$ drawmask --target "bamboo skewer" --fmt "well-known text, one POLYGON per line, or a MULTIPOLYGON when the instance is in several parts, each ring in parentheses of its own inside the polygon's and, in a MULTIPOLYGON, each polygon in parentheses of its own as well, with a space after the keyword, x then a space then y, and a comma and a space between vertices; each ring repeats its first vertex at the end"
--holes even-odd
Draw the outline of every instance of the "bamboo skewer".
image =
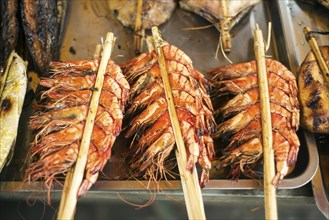
POLYGON ((150 52, 154 50, 155 49, 154 46, 154 41, 152 36, 148 36, 146 39, 148 51, 150 52))
POLYGON ((101 44, 97 44, 95 49, 94 56, 93 54, 94 59, 99 59, 101 56, 102 47, 101 44))
POLYGON ((278 218, 277 215, 276 186, 271 183, 275 175, 275 168, 273 147, 272 130, 271 116, 270 107, 270 102, 269 98, 267 76, 265 58, 265 47, 262 32, 259 28, 257 23, 256 28, 254 32, 254 48, 257 64, 258 76, 258 80, 261 109, 261 116, 262 138, 263 151, 264 167, 264 191, 265 213, 265 218, 273 220, 278 218))
POLYGON ((164 45, 161 35, 157 27, 152 27, 152 33, 154 40, 155 47, 158 55, 158 61, 160 69, 161 75, 163 81, 165 94, 168 104, 168 108, 169 114, 175 137, 176 143, 177 148, 175 152, 180 174, 182 187, 183 189, 185 201, 189 219, 205 219, 205 215, 202 196, 200 187, 198 182, 198 178, 195 166, 192 173, 186 170, 187 164, 187 156, 183 138, 180 127, 176 111, 167 71, 164 55, 162 50, 162 46, 164 45))
MULTIPOLYGON (((69 170, 67 175, 66 176, 64 185, 63 190, 61 201, 58 213, 63 213, 64 203, 67 199, 66 197, 68 193, 69 189, 69 183, 71 183, 73 175, 73 169, 69 170)), ((94 58, 94 59, 98 59, 101 55, 101 52, 102 48, 101 44, 97 44, 95 49, 94 58)))
MULTIPOLYGON (((66 176, 61 198, 60 205, 58 213, 58 218, 56 219, 62 219, 64 218, 60 217, 64 211, 66 200, 67 202, 67 197, 69 189, 70 186, 69 186, 72 181, 73 173, 73 169, 70 169, 67 174, 66 176)), ((74 217, 70 218, 73 219, 73 218, 74 217)))
POLYGON ((220 33, 222 45, 225 52, 230 52, 231 50, 231 37, 229 32, 230 28, 230 24, 231 18, 228 17, 228 0, 221 0, 221 4, 223 11, 223 18, 221 22, 220 23, 220 33))
POLYGON ((137 5, 136 18, 134 30, 135 31, 134 38, 135 53, 139 54, 141 51, 142 46, 143 48, 143 40, 145 33, 144 29, 140 29, 142 28, 142 12, 143 0, 138 0, 137 5))
POLYGON ((115 40, 113 34, 114 33, 108 33, 105 42, 103 51, 103 55, 101 59, 95 83, 87 116, 82 138, 76 163, 75 167, 73 168, 72 175, 70 171, 67 177, 65 183, 67 191, 63 190, 61 203, 58 215, 58 219, 73 219, 76 207, 77 201, 78 191, 82 181, 87 160, 87 156, 89 148, 91 136, 100 96, 103 84, 105 71, 106 71, 107 64, 112 52, 112 47, 115 40))
POLYGON ((325 80, 327 84, 328 87, 329 85, 329 69, 321 53, 318 45, 316 40, 314 36, 311 32, 311 29, 308 27, 304 27, 303 31, 307 41, 309 44, 313 53, 314 54, 319 66, 325 80))

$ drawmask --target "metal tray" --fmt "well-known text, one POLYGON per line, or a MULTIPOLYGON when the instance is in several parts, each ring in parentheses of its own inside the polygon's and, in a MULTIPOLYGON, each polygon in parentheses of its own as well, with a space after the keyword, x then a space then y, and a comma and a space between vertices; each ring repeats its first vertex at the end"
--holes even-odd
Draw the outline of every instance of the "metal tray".
MULTIPOLYGON (((119 64, 129 60, 135 56, 133 46, 133 35, 132 31, 122 26, 113 16, 106 5, 106 1, 68 1, 68 7, 67 16, 61 49, 61 60, 70 60, 92 59, 95 45, 100 42, 100 38, 105 36, 108 31, 113 32, 117 38, 116 45, 113 51, 112 59, 119 64)), ((283 19, 279 17, 280 9, 276 1, 263 1, 254 7, 251 12, 236 25, 231 32, 232 36, 232 51, 228 56, 235 63, 250 61, 254 59, 253 44, 253 30, 257 22, 263 32, 266 39, 268 22, 272 22, 274 28, 270 48, 267 54, 272 58, 280 61, 290 69, 295 69, 296 65, 291 61, 291 57, 295 57, 294 51, 298 45, 291 45, 285 41, 283 19)), ((206 72, 216 67, 229 64, 220 53, 217 60, 215 57, 216 49, 219 37, 218 31, 213 27, 205 29, 189 31, 183 28, 207 26, 208 22, 199 16, 177 8, 172 18, 166 23, 159 27, 165 40, 182 49, 194 61, 194 67, 202 72, 206 72)), ((30 160, 26 157, 31 139, 31 135, 27 126, 28 118, 32 112, 32 97, 27 93, 26 102, 20 124, 18 138, 13 159, 9 166, 5 169, 0 180, 0 192, 40 192, 45 190, 41 182, 22 183, 22 179, 25 167, 30 160)), ((123 164, 123 155, 128 148, 130 142, 119 136, 113 148, 113 155, 104 170, 103 174, 91 189, 89 193, 124 190, 137 191, 145 190, 149 181, 137 181, 129 178, 123 164)), ((294 169, 279 185, 279 189, 291 189, 303 186, 312 179, 317 169, 319 160, 316 146, 313 143, 313 136, 300 129, 298 133, 301 143, 297 164, 294 169)), ((213 174, 203 193, 211 189, 233 189, 259 189, 262 185, 262 180, 255 180, 242 178, 237 181, 233 181, 220 174, 213 174)), ((161 190, 172 190, 181 189, 180 180, 163 180, 160 184, 161 190)), ((53 192, 61 190, 61 186, 55 184, 53 192)))
MULTIPOLYGON (((329 31, 329 25, 328 16, 329 10, 319 4, 310 5, 292 1, 284 0, 286 1, 278 1, 278 5, 280 13, 280 19, 286 21, 283 26, 284 39, 287 46, 287 49, 289 56, 290 65, 294 72, 301 63, 302 63, 307 54, 310 50, 310 48, 304 37, 303 30, 305 26, 309 27, 313 30, 329 31)), ((329 174, 325 171, 329 169, 329 135, 323 135, 315 134, 312 138, 312 134, 308 133, 307 135, 310 136, 311 146, 316 146, 319 154, 319 165, 315 175, 312 181, 312 185, 315 201, 319 209, 327 219, 329 216, 329 174)), ((329 39, 327 35, 316 35, 318 44, 321 45, 329 45, 329 39)))

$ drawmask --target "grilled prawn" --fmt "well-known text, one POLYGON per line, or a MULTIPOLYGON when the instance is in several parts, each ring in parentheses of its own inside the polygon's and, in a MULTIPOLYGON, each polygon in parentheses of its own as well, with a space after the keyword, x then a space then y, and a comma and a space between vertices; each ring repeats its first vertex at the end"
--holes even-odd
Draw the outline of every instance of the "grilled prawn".
MULTIPOLYGON (((141 174, 145 173, 145 177, 155 177, 153 173, 160 170, 165 172, 164 166, 165 160, 168 157, 174 146, 175 140, 167 107, 167 101, 164 92, 163 84, 158 63, 158 57, 155 51, 142 54, 122 66, 123 71, 128 80, 131 85, 130 94, 130 100, 127 113, 131 115, 136 113, 130 123, 130 126, 127 131, 126 137, 136 136, 133 142, 136 147, 134 152, 130 160, 130 168, 137 174, 141 174)), ((187 169, 191 172, 194 165, 198 162, 202 169, 200 184, 203 186, 208 182, 208 174, 214 154, 213 142, 210 134, 215 130, 215 121, 212 114, 213 110, 212 104, 206 89, 206 81, 202 74, 193 68, 191 59, 187 55, 177 48, 171 45, 166 45, 162 47, 166 61, 166 65, 174 99, 175 106, 188 155, 188 162, 187 169)), ((160 175, 164 174, 160 171, 160 175)))
MULTIPOLYGON (((231 166, 233 176, 235 179, 240 171, 247 173, 246 167, 251 166, 261 159, 262 155, 260 103, 259 99, 256 61, 251 62, 221 67, 210 72, 214 77, 214 96, 222 99, 226 96, 231 97, 226 101, 222 102, 217 108, 216 112, 219 116, 219 123, 213 137, 218 138, 223 148, 223 155, 220 159, 220 162, 223 167, 231 166)), ((297 88, 295 76, 284 66, 276 60, 266 60, 272 124, 273 146, 275 157, 277 174, 273 180, 273 184, 278 184, 281 179, 288 173, 288 168, 296 163, 300 143, 296 131, 299 125, 299 105, 297 97, 297 88)))
MULTIPOLYGON (((31 148, 31 154, 35 160, 29 167, 27 171, 27 180, 34 181, 38 179, 43 178, 47 187, 51 187, 54 179, 60 174, 66 174, 74 164, 77 158, 78 150, 82 136, 88 109, 100 60, 90 60, 92 61, 68 62, 52 62, 48 71, 49 77, 41 80, 39 84, 47 89, 42 93, 37 106, 39 108, 35 115, 31 117, 30 123, 30 127, 37 131, 34 141, 31 148)), ((129 85, 122 73, 120 67, 110 60, 104 78, 103 88, 102 90, 92 133, 84 179, 79 189, 78 196, 83 196, 96 181, 100 172, 107 162, 111 155, 111 149, 116 137, 120 133, 123 116, 124 106, 128 97, 129 85)))

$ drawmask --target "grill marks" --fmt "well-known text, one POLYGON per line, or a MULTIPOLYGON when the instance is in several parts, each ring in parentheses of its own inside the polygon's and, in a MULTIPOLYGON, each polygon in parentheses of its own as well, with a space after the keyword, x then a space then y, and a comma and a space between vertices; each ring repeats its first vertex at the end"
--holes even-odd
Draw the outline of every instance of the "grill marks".
POLYGON ((43 74, 51 61, 57 60, 59 55, 59 47, 57 15, 57 1, 53 0, 36 0, 32 1, 28 0, 22 0, 20 6, 21 4, 21 11, 22 21, 28 48, 33 59, 35 66, 39 72, 43 74))
MULTIPOLYGON (((312 132, 321 133, 329 133, 329 89, 321 72, 318 65, 316 59, 311 51, 306 57, 302 64, 297 71, 298 83, 299 91, 299 99, 301 103, 301 111, 302 115, 301 120, 301 125, 306 128, 312 132)), ((321 53, 325 60, 328 66, 329 62, 329 46, 324 46, 320 48, 321 53)))
POLYGON ((4 0, 0 2, 0 15, 1 17, 0 22, 1 20, 0 27, 1 32, 0 35, 0 66, 3 66, 8 58, 12 50, 16 47, 18 36, 19 31, 18 24, 18 20, 16 15, 18 10, 18 4, 16 0, 4 0))

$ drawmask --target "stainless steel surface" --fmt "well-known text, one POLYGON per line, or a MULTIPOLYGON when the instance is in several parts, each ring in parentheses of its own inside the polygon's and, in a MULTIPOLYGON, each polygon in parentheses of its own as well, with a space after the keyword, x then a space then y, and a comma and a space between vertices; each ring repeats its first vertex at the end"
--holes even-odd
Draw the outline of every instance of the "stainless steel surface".
POLYGON ((312 185, 314 193, 314 198, 317 205, 320 211, 322 212, 325 217, 329 219, 329 203, 328 199, 326 195, 327 194, 326 190, 327 190, 324 185, 321 169, 322 168, 318 167, 317 171, 313 179, 312 180, 312 185))
POLYGON ((319 157, 319 165, 316 173, 313 179, 312 180, 312 187, 315 201, 319 209, 328 220, 329 218, 329 171, 328 173, 329 165, 329 135, 321 135, 317 134, 316 137, 316 143, 318 147, 319 157))
MULTIPOLYGON (((303 61, 310 49, 303 33, 303 29, 305 26, 318 31, 329 31, 329 20, 328 18, 329 10, 319 4, 311 5, 286 0, 284 1, 278 1, 280 15, 280 19, 284 21, 283 28, 283 32, 285 43, 287 46, 287 52, 289 55, 289 61, 292 71, 296 72, 297 68, 303 61)), ((311 142, 310 146, 318 147, 319 158, 320 158, 316 174, 312 180, 312 186, 314 194, 314 198, 319 209, 328 219, 329 217, 329 175, 327 171, 329 170, 329 152, 328 147, 329 139, 329 135, 325 135, 322 142, 318 139, 322 136, 317 134, 315 138, 311 133, 305 132, 311 142)), ((329 45, 329 39, 328 35, 316 35, 317 39, 318 45, 329 45)))
MULTIPOLYGON (((63 43, 61 49, 61 60, 69 60, 92 59, 95 45, 100 42, 100 38, 105 36, 106 32, 112 31, 117 38, 116 46, 113 51, 113 60, 120 64, 134 57, 133 40, 133 32, 122 26, 120 22, 116 20, 107 7, 106 1, 69 1, 63 43)), ((253 29, 256 22, 263 31, 264 37, 267 38, 267 25, 270 20, 275 27, 271 42, 271 46, 266 55, 278 60, 291 69, 296 69, 297 57, 301 52, 297 45, 289 43, 286 36, 293 31, 285 26, 288 14, 280 14, 284 7, 282 1, 263 1, 252 9, 251 13, 241 20, 232 30, 232 51, 228 56, 235 63, 249 61, 254 59, 253 46, 253 29), (282 16, 280 20, 278 15, 282 16)), ((166 23, 160 27, 164 39, 182 49, 193 60, 195 68, 202 72, 206 72, 216 67, 229 64, 222 54, 215 60, 215 56, 219 35, 218 31, 213 27, 205 29, 189 31, 184 29, 209 25, 208 22, 196 15, 177 8, 172 18, 166 23)), ((91 188, 89 194, 99 195, 104 192, 126 191, 130 193, 139 192, 144 192, 149 181, 137 181, 127 178, 127 171, 123 165, 123 155, 129 145, 129 141, 120 137, 113 148, 114 153, 104 171, 105 175, 91 188)), ((279 186, 280 190, 292 189, 302 187, 312 179, 317 169, 318 163, 318 155, 316 147, 313 143, 313 137, 306 135, 300 130, 298 134, 302 143, 297 164, 293 172, 286 177, 279 186)), ((202 193, 216 196, 216 190, 261 190, 262 180, 255 180, 242 178, 237 181, 226 179, 224 173, 213 176, 202 193)), ((41 182, 22 183, 22 173, 11 173, 15 170, 9 167, 5 177, 0 179, 0 192, 20 192, 39 193, 45 191, 41 182)), ((21 140, 16 147, 16 157, 18 161, 14 161, 12 167, 24 167, 27 148, 31 138, 24 123, 21 132, 21 140), (19 149, 26 150, 19 153, 19 149)), ((162 190, 168 190, 172 193, 182 194, 179 180, 162 181, 160 186, 162 190)), ((57 183, 51 193, 55 194, 62 188, 57 183)), ((31 114, 31 104, 26 111, 26 117, 31 114)))
MULTIPOLYGON (((281 0, 277 1, 279 9, 279 16, 281 21, 283 21, 283 33, 280 33, 283 35, 287 48, 287 52, 290 66, 293 73, 296 73, 297 68, 302 62, 310 50, 310 48, 307 42, 303 33, 303 27, 309 27, 313 30, 317 30, 328 31, 329 29, 328 9, 318 4, 314 5, 310 5, 297 2, 293 0, 281 0)), ((329 40, 328 35, 317 35, 317 41, 319 45, 329 45, 329 40)))
MULTIPOLYGON (((157 219, 188 219, 186 212, 185 204, 182 199, 174 195, 169 199, 163 200, 164 195, 158 196, 152 205, 141 208, 137 208, 124 202, 117 197, 109 197, 105 194, 101 194, 94 198, 84 198, 80 200, 77 205, 77 210, 75 215, 75 219, 82 220, 95 219, 99 220, 114 219, 139 219, 148 220, 157 219)), ((263 197, 253 197, 230 195, 228 196, 217 196, 210 200, 205 201, 205 210, 207 219, 223 219, 227 220, 248 219, 254 220, 257 219, 264 219, 263 197)), ((22 200, 16 200, 12 197, 5 200, 0 200, 0 219, 56 219, 56 207, 58 207, 58 201, 53 202, 51 207, 47 206, 41 201, 34 201, 31 197, 28 204, 22 200)), ((312 198, 297 196, 299 197, 291 198, 278 199, 278 215, 279 219, 318 220, 326 220, 317 209, 312 198)), ((134 194, 120 194, 125 200, 139 204, 144 204, 150 196, 147 197, 134 194)))

